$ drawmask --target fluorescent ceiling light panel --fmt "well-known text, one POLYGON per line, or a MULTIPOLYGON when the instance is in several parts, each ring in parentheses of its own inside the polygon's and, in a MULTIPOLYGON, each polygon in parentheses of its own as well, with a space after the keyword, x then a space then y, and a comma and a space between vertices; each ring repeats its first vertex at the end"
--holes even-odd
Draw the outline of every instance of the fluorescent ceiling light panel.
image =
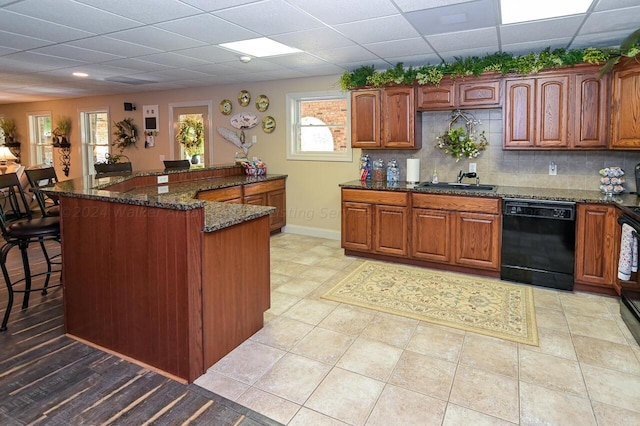
POLYGON ((223 43, 218 46, 244 54, 256 57, 261 57, 274 56, 302 52, 301 50, 290 47, 265 37, 227 43, 223 43))
POLYGON ((506 24, 538 20, 563 16, 585 13, 594 0, 536 0, 532 1, 514 0, 500 0, 501 4, 502 24, 506 24))
POLYGON ((73 72, 72 75, 78 77, 88 77, 88 74, 83 72, 73 72))

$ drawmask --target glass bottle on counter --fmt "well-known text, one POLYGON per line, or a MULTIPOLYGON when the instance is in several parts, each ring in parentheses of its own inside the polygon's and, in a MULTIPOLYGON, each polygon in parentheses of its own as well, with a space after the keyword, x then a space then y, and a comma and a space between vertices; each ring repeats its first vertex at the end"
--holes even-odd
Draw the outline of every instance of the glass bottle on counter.
POLYGON ((371 179, 371 162, 370 158, 368 154, 362 154, 360 158, 360 180, 363 181, 371 179))
POLYGON ((384 181, 386 180, 386 171, 384 163, 384 160, 380 159, 373 161, 373 180, 377 182, 384 181))
POLYGON ((438 182, 438 178, 436 169, 434 167, 434 169, 432 177, 432 182, 433 184, 437 184, 438 182))
POLYGON ((399 168, 396 160, 392 158, 387 164, 387 182, 399 182, 399 168))

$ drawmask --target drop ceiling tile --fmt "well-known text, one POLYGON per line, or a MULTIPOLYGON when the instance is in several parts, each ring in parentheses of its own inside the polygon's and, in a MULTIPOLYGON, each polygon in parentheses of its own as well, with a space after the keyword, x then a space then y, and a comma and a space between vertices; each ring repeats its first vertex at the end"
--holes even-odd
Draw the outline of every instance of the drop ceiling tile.
POLYGON ((227 65, 223 64, 211 64, 209 65, 200 66, 192 68, 192 69, 199 72, 211 75, 219 75, 223 76, 234 75, 240 74, 238 70, 227 65))
POLYGON ((380 18, 376 18, 360 21, 337 25, 334 28, 341 33, 360 44, 364 44, 395 40, 412 38, 418 36, 414 28, 406 21, 402 15, 395 15, 380 18))
POLYGON ((630 7, 638 6, 639 3, 638 0, 600 0, 596 6, 595 11, 600 11, 616 9, 630 7))
POLYGON ((469 49, 459 50, 447 52, 439 52, 440 55, 445 62, 450 62, 455 61, 455 57, 461 57, 463 58, 472 56, 476 56, 481 57, 495 53, 497 51, 493 49, 483 48, 477 48, 475 49, 469 49))
POLYGON ((309 52, 351 46, 356 44, 329 27, 322 27, 309 30, 288 33, 284 34, 274 35, 272 39, 286 45, 300 49, 309 52))
POLYGON ((427 35, 449 33, 493 26, 499 24, 499 19, 495 5, 494 0, 478 0, 476 1, 459 4, 433 9, 421 10, 405 13, 406 18, 416 29, 421 35, 427 35))
POLYGON ((629 30, 621 30, 623 31, 618 31, 602 33, 595 33, 582 35, 578 35, 573 41, 570 47, 572 49, 576 49, 590 47, 619 47, 621 40, 623 40, 630 34, 629 30))
POLYGON ((2 58, 6 58, 12 61, 19 61, 24 64, 38 69, 39 71, 83 65, 87 63, 80 61, 35 53, 29 52, 20 52, 14 54, 2 57, 2 58))
POLYGON ((411 55, 392 57, 387 58, 390 62, 395 63, 402 62, 405 68, 411 66, 415 68, 420 67, 426 65, 436 65, 442 62, 442 59, 437 54, 433 53, 434 54, 420 55, 411 55))
POLYGON ((122 58, 122 56, 111 54, 64 44, 59 44, 35 49, 31 50, 32 52, 37 53, 75 60, 86 62, 102 62, 122 58))
POLYGON ((0 31, 0 46, 13 49, 22 50, 27 50, 36 48, 44 46, 51 44, 51 41, 44 40, 36 38, 13 33, 2 31, 0 31))
POLYGON ((257 0, 214 0, 216 1, 208 0, 181 0, 182 2, 207 12, 212 11, 219 10, 255 2, 257 0))
POLYGON ((249 73, 256 72, 260 72, 282 70, 283 67, 274 63, 258 58, 254 58, 251 62, 247 63, 243 63, 239 61, 236 61, 225 63, 226 66, 233 68, 240 71, 249 73))
POLYGON ((383 57, 392 57, 416 55, 433 53, 433 50, 422 37, 413 38, 376 43, 366 44, 362 47, 364 47, 378 56, 383 57))
POLYGON ((344 0, 289 0, 290 3, 313 15, 325 23, 332 25, 398 14, 400 12, 390 0, 350 1, 346 6, 344 0))
POLYGON ((158 24, 156 26, 171 32, 212 44, 216 44, 259 37, 258 33, 251 31, 210 14, 202 14, 195 16, 189 17, 158 24))
MULTIPOLYGON (((137 70, 103 64, 93 64, 91 65, 85 65, 81 67, 83 71, 89 74, 88 79, 93 80, 97 80, 121 76, 131 75, 140 72, 137 70)), ((61 72, 67 72, 67 70, 61 70, 61 72)))
POLYGON ((474 48, 490 48, 495 51, 499 50, 498 43, 498 36, 496 27, 485 28, 459 32, 427 36, 427 39, 436 51, 445 51, 450 52, 456 50, 460 50, 474 48))
POLYGON ((175 81, 183 79, 190 79, 203 78, 207 76, 207 74, 195 71, 184 69, 168 69, 168 70, 152 72, 150 73, 141 73, 133 75, 132 77, 156 82, 166 82, 175 81))
POLYGON ((69 42, 67 44, 74 46, 95 50, 116 55, 120 55, 128 57, 144 55, 161 52, 163 50, 140 45, 141 44, 132 43, 103 36, 98 36, 69 42))
POLYGON ((124 68, 131 70, 139 71, 144 72, 150 72, 164 69, 171 68, 170 66, 163 65, 142 60, 131 58, 126 58, 122 59, 118 59, 104 62, 100 65, 117 67, 124 68))
POLYGON ((403 12, 415 11, 418 10, 431 9, 441 7, 449 6, 462 3, 466 3, 471 2, 476 0, 393 0, 403 12))
POLYGON ((131 17, 147 24, 151 24, 180 18, 201 13, 202 11, 179 1, 171 0, 102 0, 74 0, 80 3, 86 4, 124 17, 131 17))
POLYGON ((158 53, 150 55, 141 56, 136 58, 142 61, 158 64, 165 67, 172 67, 176 68, 203 65, 208 62, 204 60, 185 56, 169 52, 164 53, 158 53))
POLYGON ((340 75, 345 71, 345 68, 336 65, 330 64, 324 64, 326 65, 321 65, 313 67, 309 69, 305 68, 299 68, 298 70, 304 73, 309 76, 340 75))
POLYGON ((577 32, 583 20, 585 15, 576 15, 571 17, 542 20, 532 22, 504 25, 500 29, 500 36, 502 45, 525 43, 532 40, 532 34, 536 35, 534 39, 541 40, 547 40, 560 38, 573 37, 577 32))
POLYGON ((7 9, 28 16, 95 33, 109 32, 127 29, 143 25, 138 21, 120 16, 69 0, 26 0, 5 7, 7 9))
POLYGON ((323 26, 320 22, 307 14, 286 3, 282 0, 267 0, 264 1, 241 6, 216 12, 214 14, 226 20, 247 28, 266 36, 315 28, 323 26))
POLYGON ((170 51, 195 47, 205 45, 205 43, 191 38, 189 38, 154 27, 143 27, 134 29, 122 31, 110 34, 109 37, 128 42, 139 44, 144 46, 161 50, 170 51))
POLYGON ((0 27, 4 31, 11 32, 26 36, 33 37, 54 42, 61 42, 93 36, 95 34, 66 26, 48 22, 8 11, 4 9, 0 11, 0 27))
POLYGON ((630 8, 618 9, 610 11, 592 13, 587 19, 580 32, 582 34, 598 33, 608 31, 615 31, 628 29, 630 34, 640 26, 640 6, 630 8))
POLYGON ((377 59, 374 54, 360 46, 352 46, 348 47, 325 50, 315 52, 313 53, 325 61, 336 63, 362 61, 377 59))
POLYGON ((309 76, 303 72, 297 70, 291 69, 283 69, 285 70, 263 72, 253 75, 249 75, 248 78, 252 81, 269 81, 286 79, 301 78, 309 76), (252 79, 254 75, 257 78, 252 79))
POLYGON ((273 63, 283 67, 297 68, 306 67, 311 67, 327 63, 323 60, 315 56, 303 52, 294 54, 277 56, 261 58, 267 62, 273 63))
POLYGON ((0 56, 1 56, 17 52, 20 50, 4 47, 0 46, 0 56))
POLYGON ((527 54, 533 52, 539 52, 548 47, 552 49, 561 48, 566 48, 570 42, 572 38, 561 38, 557 39, 540 40, 529 42, 510 44, 502 44, 502 51, 517 55, 527 54))
POLYGON ((239 60, 239 54, 216 46, 209 45, 209 46, 198 47, 189 49, 177 50, 172 53, 203 60, 210 63, 219 63, 239 60))
POLYGON ((347 70, 353 70, 360 67, 365 66, 373 66, 377 70, 385 70, 395 65, 387 61, 377 58, 376 59, 360 61, 347 61, 338 63, 338 65, 342 67, 347 70))

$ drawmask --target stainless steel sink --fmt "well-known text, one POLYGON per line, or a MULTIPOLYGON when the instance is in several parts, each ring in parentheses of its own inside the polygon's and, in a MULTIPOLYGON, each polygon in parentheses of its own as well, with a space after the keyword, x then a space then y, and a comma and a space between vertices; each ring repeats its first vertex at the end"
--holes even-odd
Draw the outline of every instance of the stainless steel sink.
POLYGON ((433 183, 429 182, 423 182, 417 185, 417 187, 435 189, 456 189, 468 191, 496 191, 496 185, 492 185, 478 184, 480 185, 466 183, 446 182, 433 183))

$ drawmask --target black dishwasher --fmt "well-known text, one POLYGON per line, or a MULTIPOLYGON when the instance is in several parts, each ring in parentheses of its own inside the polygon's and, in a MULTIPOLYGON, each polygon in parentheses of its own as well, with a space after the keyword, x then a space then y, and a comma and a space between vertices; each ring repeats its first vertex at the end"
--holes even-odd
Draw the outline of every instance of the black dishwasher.
POLYGON ((564 290, 572 290, 574 282, 575 234, 575 203, 524 199, 504 198, 503 204, 502 248, 501 257, 501 279, 564 290))

